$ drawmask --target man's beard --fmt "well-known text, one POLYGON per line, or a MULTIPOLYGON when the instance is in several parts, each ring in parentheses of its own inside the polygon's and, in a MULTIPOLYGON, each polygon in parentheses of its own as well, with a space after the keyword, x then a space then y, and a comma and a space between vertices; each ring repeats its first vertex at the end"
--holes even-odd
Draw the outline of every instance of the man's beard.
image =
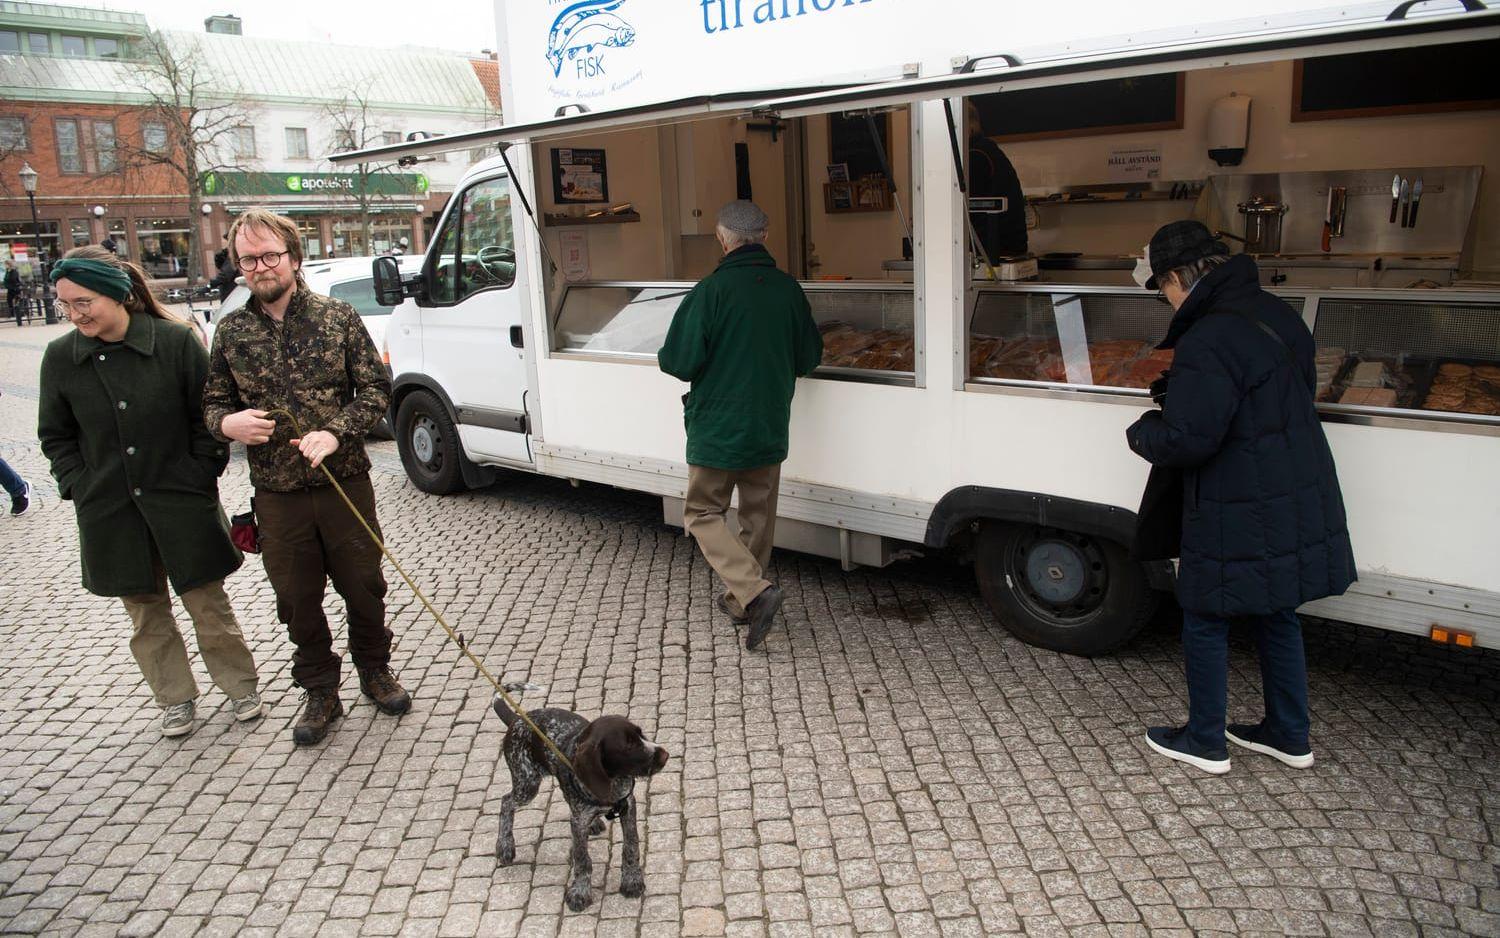
POLYGON ((290 290, 291 285, 278 280, 256 280, 249 286, 253 294, 261 303, 275 303, 290 290))

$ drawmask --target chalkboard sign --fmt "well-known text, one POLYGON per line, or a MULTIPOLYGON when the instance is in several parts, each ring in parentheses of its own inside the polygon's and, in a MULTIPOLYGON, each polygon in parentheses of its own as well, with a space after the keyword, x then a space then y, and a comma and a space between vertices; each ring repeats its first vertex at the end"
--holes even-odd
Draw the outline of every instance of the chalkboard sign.
POLYGON ((1182 73, 1161 74, 980 95, 968 99, 977 106, 984 134, 1001 142, 1033 140, 1182 128, 1184 119, 1184 77, 1182 73))
POLYGON ((1500 108, 1500 39, 1383 50, 1298 60, 1294 67, 1292 121, 1303 121, 1500 108))
MULTIPOLYGON (((846 164, 848 168, 847 178, 852 180, 871 175, 884 174, 875 140, 872 136, 865 114, 828 114, 829 164, 846 164)), ((872 115, 880 140, 880 146, 889 161, 891 136, 889 113, 881 113, 872 115)))

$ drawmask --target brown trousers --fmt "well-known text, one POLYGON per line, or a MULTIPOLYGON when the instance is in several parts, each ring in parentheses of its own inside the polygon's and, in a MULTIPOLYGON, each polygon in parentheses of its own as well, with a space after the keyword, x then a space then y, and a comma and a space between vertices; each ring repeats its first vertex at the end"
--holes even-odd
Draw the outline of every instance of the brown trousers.
MULTIPOLYGON (((392 634, 385 626, 386 583, 381 570, 382 554, 332 486, 321 486, 287 493, 256 490, 255 507, 260 530, 263 564, 276 596, 278 615, 295 647, 292 660, 292 681, 304 689, 336 690, 340 681, 341 657, 332 651, 333 637, 322 605, 329 578, 345 603, 348 622, 348 648, 357 669, 389 665, 392 634)), ((367 472, 339 480, 351 500, 378 535, 375 498, 367 472)))
POLYGON ((772 551, 781 465, 775 464, 750 470, 728 470, 690 465, 684 512, 685 530, 695 538, 705 558, 726 584, 731 612, 740 615, 753 599, 772 584, 764 576, 772 551), (726 514, 736 489, 738 493, 738 534, 730 529, 726 514))
MULTIPOLYGON (((153 546, 153 564, 157 585, 154 593, 121 597, 134 629, 129 645, 158 705, 165 708, 196 699, 200 693, 189 664, 185 643, 174 617, 165 572, 153 546)), ((215 684, 233 701, 256 690, 258 682, 255 665, 220 579, 184 592, 178 596, 193 621, 200 654, 215 684)))

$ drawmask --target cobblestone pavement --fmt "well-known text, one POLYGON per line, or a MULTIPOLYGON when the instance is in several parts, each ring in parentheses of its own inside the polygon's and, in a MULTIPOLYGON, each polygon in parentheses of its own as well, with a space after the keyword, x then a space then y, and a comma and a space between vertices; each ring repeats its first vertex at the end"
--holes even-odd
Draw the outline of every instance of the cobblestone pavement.
MULTIPOLYGON (((574 915, 561 902, 568 850, 566 811, 552 784, 517 817, 517 863, 495 867, 497 809, 509 777, 497 759, 502 732, 483 683, 429 627, 404 588, 392 584, 398 672, 415 694, 415 711, 400 719, 381 716, 346 677, 347 715, 324 746, 302 751, 289 740, 300 698, 288 679, 288 652, 258 560, 250 559, 228 586, 262 671, 268 716, 241 726, 201 671, 200 728, 179 742, 159 738, 156 712, 127 649, 127 621, 119 606, 78 588, 72 507, 57 500, 32 439, 40 340, 62 328, 0 329, 0 454, 39 484, 41 510, 23 519, 0 518, 0 631, 7 659, 0 671, 0 931, 84 935, 829 935, 885 932, 906 935, 1216 933, 1391 935, 1500 934, 1500 702, 1477 691, 1493 682, 1494 657, 1455 658, 1457 679, 1432 690, 1410 680, 1406 661, 1432 654, 1409 641, 1349 656, 1344 632, 1309 628, 1316 768, 1298 772, 1262 757, 1236 755, 1232 773, 1214 778, 1147 754, 1142 727, 1183 716, 1179 652, 1168 615, 1126 653, 1091 661, 1031 649, 994 628, 968 575, 937 560, 848 573, 821 559, 778 553, 775 573, 788 593, 786 620, 759 654, 743 652, 732 625, 713 610, 711 577, 689 542, 659 522, 659 504, 632 494, 512 475, 486 491, 438 500, 407 484, 391 443, 374 445, 380 515, 391 543, 497 673, 548 686, 527 702, 630 715, 674 755, 642 792, 646 896, 619 896, 619 829, 592 840, 596 904, 574 915)), ((1258 714, 1257 666, 1243 641, 1232 654, 1231 715, 1258 714)), ((245 464, 236 460, 222 486, 231 509, 248 499, 245 464)))

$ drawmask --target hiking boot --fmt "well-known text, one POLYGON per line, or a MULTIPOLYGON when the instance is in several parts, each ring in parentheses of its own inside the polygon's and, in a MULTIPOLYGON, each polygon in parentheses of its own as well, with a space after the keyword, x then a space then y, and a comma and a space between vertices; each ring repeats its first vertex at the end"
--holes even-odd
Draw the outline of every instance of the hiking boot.
POLYGON ((294 727, 293 734, 294 743, 298 745, 312 745, 325 738, 333 720, 343 716, 344 711, 336 689, 307 689, 302 717, 294 727))
POLYGON ((10 513, 12 517, 19 517, 29 512, 33 506, 34 492, 30 481, 25 481, 22 495, 12 497, 12 505, 10 513))
POLYGON ((764 640, 784 599, 782 591, 776 585, 771 585, 761 592, 750 604, 747 610, 750 625, 745 644, 746 650, 755 650, 764 640))
POLYGON ((716 602, 717 608, 731 620, 736 625, 745 625, 749 620, 748 616, 742 612, 736 612, 730 604, 731 600, 730 594, 726 593, 718 596, 716 602))
POLYGON ((1310 768, 1314 763, 1314 757, 1310 747, 1305 743, 1294 745, 1276 738, 1266 730, 1263 724, 1230 724, 1226 730, 1226 739, 1236 745, 1249 750, 1270 756, 1293 768, 1310 768))
POLYGON ((411 697, 402 687, 389 666, 358 669, 361 691, 373 701, 381 712, 390 715, 400 715, 409 711, 411 706, 411 697))
POLYGON ((194 730, 195 707, 195 700, 190 700, 185 702, 167 707, 163 715, 161 726, 161 734, 166 737, 178 737, 190 734, 194 730))
POLYGON ((1190 742, 1186 727, 1153 727, 1148 729, 1146 740, 1149 747, 1159 754, 1214 774, 1225 774, 1231 769, 1231 763, 1226 749, 1207 751, 1201 750, 1190 742))
POLYGON ((246 695, 231 702, 233 712, 236 720, 242 722, 253 720, 261 716, 264 709, 262 701, 258 692, 252 691, 246 695))

